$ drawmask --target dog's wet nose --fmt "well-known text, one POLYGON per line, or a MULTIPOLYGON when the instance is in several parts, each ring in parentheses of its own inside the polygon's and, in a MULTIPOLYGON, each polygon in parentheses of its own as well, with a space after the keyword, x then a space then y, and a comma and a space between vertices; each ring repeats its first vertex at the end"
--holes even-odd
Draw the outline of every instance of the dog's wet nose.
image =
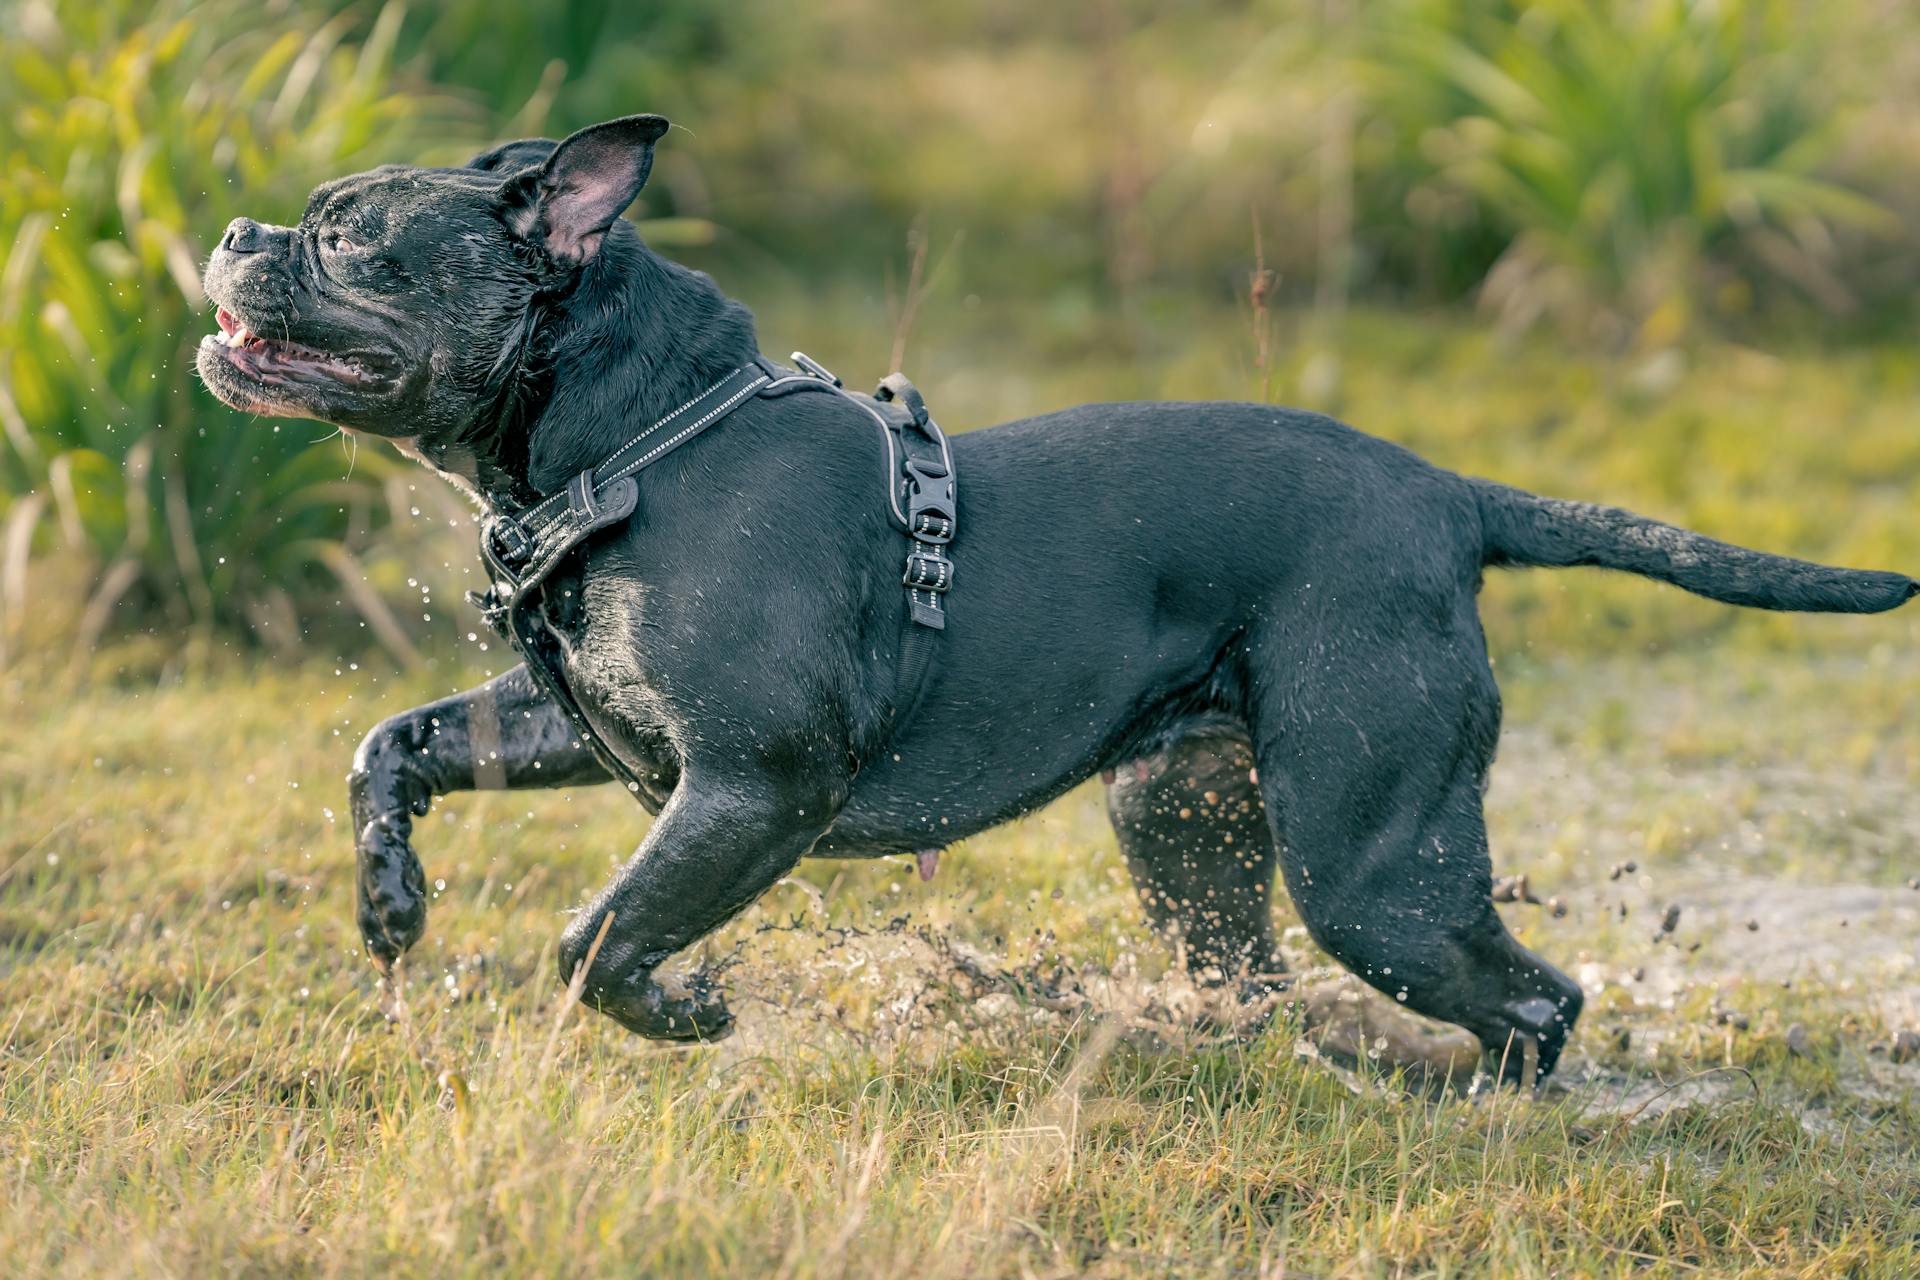
POLYGON ((238 253, 248 253, 260 251, 266 244, 265 228, 249 218, 241 217, 233 220, 227 228, 220 243, 221 248, 238 253))

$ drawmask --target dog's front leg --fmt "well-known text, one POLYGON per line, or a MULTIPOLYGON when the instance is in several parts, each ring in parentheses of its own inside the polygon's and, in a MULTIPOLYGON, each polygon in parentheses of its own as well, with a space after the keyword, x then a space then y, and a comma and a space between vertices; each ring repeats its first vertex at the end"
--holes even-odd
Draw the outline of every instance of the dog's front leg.
POLYGON ((664 1039, 714 1039, 729 1030, 732 1018, 720 996, 696 984, 687 996, 671 996, 654 980, 654 970, 665 958, 712 931, 759 896, 795 864, 827 829, 845 798, 845 784, 705 777, 691 766, 632 859, 564 931, 559 950, 561 981, 570 981, 579 966, 590 962, 582 988, 583 999, 639 1035, 664 1039))
POLYGON ((580 740, 562 711, 542 694, 522 666, 476 688, 384 720, 367 735, 356 753, 349 782, 351 812, 356 835, 358 920, 365 944, 384 969, 422 935, 426 914, 425 876, 409 841, 413 817, 425 815, 433 798, 456 791, 587 785, 610 780, 610 775, 580 740))

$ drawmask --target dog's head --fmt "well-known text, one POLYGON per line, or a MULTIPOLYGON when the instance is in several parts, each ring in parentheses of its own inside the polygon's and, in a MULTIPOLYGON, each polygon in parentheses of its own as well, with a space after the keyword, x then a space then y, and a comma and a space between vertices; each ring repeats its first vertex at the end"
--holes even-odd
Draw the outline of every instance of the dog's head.
POLYGON ((314 191, 298 224, 287 228, 237 218, 226 230, 207 267, 204 284, 221 330, 202 339, 196 362, 203 381, 223 401, 247 412, 318 419, 352 430, 432 444, 456 440, 496 406, 507 382, 514 377, 535 304, 571 290, 646 181, 654 143, 668 127, 659 115, 636 115, 590 127, 557 144, 543 139, 509 143, 454 169, 389 166, 326 183, 314 191))

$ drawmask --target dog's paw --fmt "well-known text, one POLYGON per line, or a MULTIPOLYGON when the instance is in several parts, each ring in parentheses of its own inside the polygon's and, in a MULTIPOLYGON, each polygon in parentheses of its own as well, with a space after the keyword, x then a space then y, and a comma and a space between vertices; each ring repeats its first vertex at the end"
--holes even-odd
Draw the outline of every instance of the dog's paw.
POLYGON ((381 967, 386 968, 422 936, 427 918, 424 870, 406 839, 407 819, 381 815, 370 820, 360 832, 357 844, 357 914, 359 927, 367 949, 381 967))
POLYGON ((584 1001, 634 1033, 652 1039, 675 1041, 715 1041, 723 1038, 733 1030, 734 1018, 720 993, 697 983, 688 996, 673 996, 649 977, 587 992, 584 1001))

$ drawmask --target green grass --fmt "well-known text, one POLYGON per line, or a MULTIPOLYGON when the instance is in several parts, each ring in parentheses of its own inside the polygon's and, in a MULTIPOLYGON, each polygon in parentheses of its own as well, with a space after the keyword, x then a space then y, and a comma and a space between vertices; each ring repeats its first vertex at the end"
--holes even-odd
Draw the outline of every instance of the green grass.
POLYGON ((454 798, 420 826, 420 848, 443 891, 398 1003, 357 954, 339 779, 352 741, 378 712, 429 694, 426 684, 363 672, 234 670, 211 684, 97 690, 77 702, 16 674, 5 695, 23 713, 5 747, 0 850, 0 1107, 0 1246, 21 1270, 167 1273, 566 1272, 868 1274, 1146 1273, 1511 1274, 1718 1272, 1903 1275, 1919 1264, 1916 1077, 1872 1052, 1914 1014, 1913 914, 1850 920, 1854 960, 1780 986, 1796 955, 1839 936, 1834 912, 1793 908, 1802 890, 1848 884, 1897 913, 1920 841, 1905 803, 1920 775, 1907 725, 1920 713, 1920 678, 1861 661, 1782 670, 1711 656, 1530 671, 1510 681, 1515 721, 1492 804, 1502 864, 1573 904, 1567 918, 1510 908, 1528 942, 1603 988, 1574 1048, 1568 1093, 1472 1103, 1366 1090, 1297 1055, 1291 1026, 1242 1046, 1140 1037, 1155 1019, 1104 973, 1134 970, 1148 1000, 1163 957, 1144 933, 1094 796, 1081 792, 1035 818, 961 847, 927 888, 903 864, 809 864, 706 950, 724 957, 743 1029, 719 1048, 661 1051, 560 1003, 551 947, 564 913, 633 844, 643 821, 612 792, 454 798), (1092 1015, 1056 1015, 1023 995, 980 997, 941 960, 946 939, 969 942, 1010 973, 1067 971, 1095 995, 1092 1015), (1792 919, 1761 959, 1724 899, 1729 878, 1764 879, 1792 919), (1804 812, 1772 802, 1767 771, 1804 773, 1804 812), (1647 940, 1667 899, 1687 905, 1675 946, 1647 940), (1813 746, 1862 733, 1878 747, 1860 764, 1813 746), (1809 1029, 1812 1057, 1787 1053, 1785 1027, 1809 1029), (1652 884, 1605 878, 1628 855, 1652 884), (1744 1032, 1715 1023, 1720 1006, 1747 1016, 1744 1032))
MULTIPOLYGON (((1920 1068, 1885 1053, 1893 1034, 1920 1025, 1920 820, 1920 680, 1914 620, 1741 617, 1641 582, 1544 574, 1496 578, 1487 595, 1509 721, 1489 803, 1498 865, 1568 908, 1503 907, 1519 934, 1594 992, 1557 1090, 1535 1097, 1434 1097, 1312 1058, 1292 1021, 1237 1045, 1186 1031, 1162 949, 1146 934, 1093 789, 952 851, 927 887, 905 862, 808 864, 700 951, 724 968, 741 1030, 719 1047, 661 1050, 561 1001, 552 947, 565 916, 643 834, 645 817, 612 790, 452 797, 416 827, 429 879, 444 883, 400 994, 379 985, 354 936, 343 776, 354 744, 379 717, 474 678, 497 653, 440 645, 436 667, 396 676, 375 658, 278 665, 230 655, 183 674, 165 637, 142 637, 79 663, 43 638, 0 682, 0 1251, 11 1273, 1037 1275, 1912 1275, 1920 1266, 1920 1068), (986 982, 953 965, 960 944, 985 956, 986 982), (1668 903, 1684 908, 1674 934, 1652 938, 1668 903)), ((1450 464, 1562 493, 1620 500, 1770 546, 1891 564, 1916 562, 1912 360, 1869 353, 1823 360, 1707 350, 1673 387, 1421 324, 1362 317, 1348 338, 1343 414, 1450 464)), ((907 362, 953 426, 1102 395, 1235 393, 1231 320, 1122 364, 1065 354, 1072 325, 1012 352, 959 309, 936 313, 907 362)), ((467 560, 456 537, 428 594, 446 599, 467 560)), ((465 608, 427 608, 441 628, 470 627, 465 608)), ((1288 943, 1302 966, 1323 964, 1294 933, 1288 943)), ((775 308, 769 349, 797 317, 775 308)), ((1304 349, 1282 378, 1297 399, 1304 349)), ((814 354, 840 362, 828 325, 814 354)))

